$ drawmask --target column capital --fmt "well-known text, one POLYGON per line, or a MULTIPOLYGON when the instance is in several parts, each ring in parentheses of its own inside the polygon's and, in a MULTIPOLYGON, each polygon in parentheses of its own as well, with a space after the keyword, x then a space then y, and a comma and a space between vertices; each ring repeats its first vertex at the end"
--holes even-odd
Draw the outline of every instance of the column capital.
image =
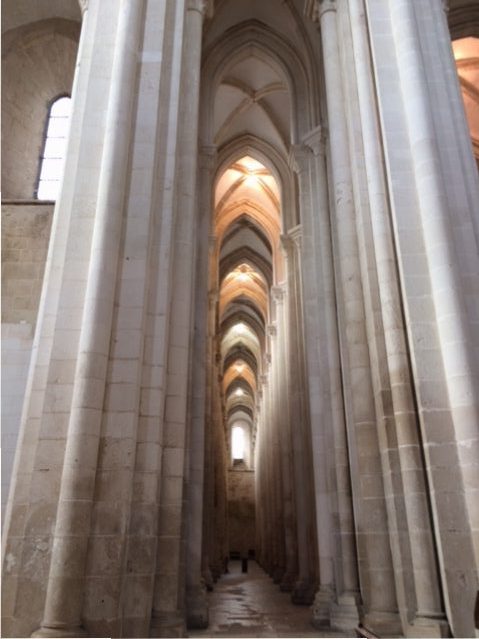
POLYGON ((281 238, 282 242, 284 242, 285 248, 289 248, 291 251, 295 248, 301 248, 302 228, 301 224, 293 227, 288 231, 286 235, 282 235, 281 238))
POLYGON ((276 337, 277 333, 277 328, 275 324, 268 324, 266 328, 266 330, 267 334, 271 337, 276 337))
POLYGON ((187 0, 187 11, 196 11, 200 13, 204 18, 207 14, 210 18, 212 14, 212 9, 213 9, 211 0, 187 0))
POLYGON ((295 173, 299 174, 307 169, 307 164, 311 158, 312 152, 311 148, 305 144, 300 144, 298 145, 291 145, 290 150, 288 161, 289 166, 295 173))
POLYGON ((88 7, 89 0, 78 0, 78 1, 82 15, 83 16, 86 11, 87 11, 88 7))
POLYGON ((293 226, 287 233, 280 236, 281 245, 285 254, 287 258, 292 256, 297 249, 301 249, 301 224, 296 225, 298 226, 293 226))
POLYGON ((271 289, 272 298, 277 304, 281 304, 284 300, 285 291, 284 290, 282 286, 273 286, 271 289))
POLYGON ((319 125, 306 134, 303 138, 303 143, 310 149, 316 157, 325 155, 327 134, 327 129, 325 126, 319 125))
POLYGON ((337 4, 336 0, 306 0, 304 11, 304 14, 314 22, 319 23, 321 19, 324 14, 331 11, 336 12, 337 8, 337 4))
POLYGON ((280 237, 281 246, 284 254, 286 258, 290 258, 293 253, 295 248, 295 244, 292 238, 287 234, 282 234, 280 237))

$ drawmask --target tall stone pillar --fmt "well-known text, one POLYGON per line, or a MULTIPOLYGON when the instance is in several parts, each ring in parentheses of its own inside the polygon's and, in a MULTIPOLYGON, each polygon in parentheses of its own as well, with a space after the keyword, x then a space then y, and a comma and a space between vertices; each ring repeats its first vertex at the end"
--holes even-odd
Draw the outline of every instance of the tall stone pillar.
POLYGON ((271 292, 275 306, 275 313, 276 331, 274 361, 274 381, 276 389, 275 399, 281 459, 281 470, 283 493, 283 515, 285 558, 285 571, 281 580, 280 589, 288 592, 292 590, 297 573, 297 545, 296 532, 294 524, 295 515, 294 504, 291 449, 291 426, 289 404, 289 391, 287 370, 288 366, 287 355, 287 344, 285 302, 285 293, 282 286, 272 287, 271 292))
POLYGON ((203 21, 206 10, 206 2, 202 0, 188 0, 186 4, 185 29, 185 44, 182 68, 182 92, 180 98, 180 133, 177 202, 175 213, 173 287, 173 296, 171 305, 166 392, 161 495, 160 495, 159 534, 153 608, 150 636, 181 636, 184 632, 184 591, 183 574, 185 563, 183 536, 184 478, 186 458, 190 353, 195 244, 194 236, 196 201, 200 65, 203 21))
MULTIPOLYGON (((215 514, 215 486, 214 482, 216 461, 214 442, 215 438, 214 425, 214 406, 216 371, 215 360, 215 343, 216 309, 218 301, 218 292, 214 290, 208 294, 208 328, 206 362, 207 380, 205 410, 205 445, 204 488, 203 494, 204 510, 202 526, 203 533, 202 575, 208 590, 213 589, 213 575, 211 569, 211 564, 215 554, 214 520, 215 514)), ((215 251, 209 241, 210 259, 215 251)))
MULTIPOLYGON (((436 140, 436 132, 427 75, 428 61, 422 50, 421 36, 417 28, 418 13, 412 2, 390 2, 392 23, 406 123, 411 147, 418 201, 434 309, 451 415, 454 426, 455 436, 460 448, 465 444, 468 450, 467 459, 479 459, 479 441, 477 429, 479 422, 479 361, 474 347, 478 316, 468 306, 473 293, 478 293, 479 261, 477 255, 478 237, 475 252, 464 246, 458 249, 454 237, 456 209, 450 205, 436 140), (464 276, 465 271, 470 273, 470 280, 464 276)), ((479 560, 477 546, 474 554, 475 564, 455 573, 453 578, 447 563, 454 560, 450 556, 442 566, 447 577, 443 582, 448 598, 457 599, 459 590, 472 611, 475 590, 473 573, 477 573, 479 560), (464 579, 469 584, 464 593, 464 579)), ((463 478, 465 510, 459 515, 461 494, 456 493, 458 511, 454 529, 466 531, 474 520, 477 507, 477 465, 475 479, 460 454, 459 459, 464 465, 463 478)), ((449 543, 445 525, 443 496, 439 491, 435 494, 434 505, 438 515, 443 558, 449 543)), ((452 620, 453 634, 467 634, 472 628, 457 618, 452 620)), ((442 38, 435 38, 439 51, 450 53, 449 41, 445 40, 443 31, 442 38)), ((441 23, 445 23, 439 0, 430 3, 441 23)), ((464 539, 462 553, 472 555, 468 540, 464 539)), ((429 447, 425 454, 430 460, 434 455, 429 447)), ((466 231, 466 221, 461 214, 463 226, 462 232, 466 231)), ((476 200, 473 210, 479 210, 476 200)), ((438 485, 435 477, 432 485, 438 485)))
POLYGON ((372 384, 365 320, 365 314, 355 216, 351 169, 340 57, 336 1, 322 0, 314 4, 315 16, 320 22, 325 79, 334 209, 333 218, 333 245, 337 254, 340 293, 338 303, 346 404, 346 416, 351 464, 360 578, 364 585, 362 593, 366 611, 365 624, 380 634, 400 631, 395 587, 387 525, 387 517, 377 432, 377 419, 372 384))
POLYGON ((213 177, 216 151, 215 147, 202 147, 200 154, 198 185, 199 195, 198 202, 196 236, 198 241, 197 247, 195 285, 195 313, 193 358, 191 364, 191 386, 189 416, 189 473, 187 485, 188 516, 187 545, 186 608, 188 628, 206 628, 208 624, 208 611, 206 599, 205 586, 201 581, 202 561, 202 533, 204 513, 203 506, 205 483, 205 430, 207 365, 208 301, 208 285, 209 235, 212 205, 213 177))
MULTIPOLYGON (((431 523, 432 519, 422 453, 422 441, 419 422, 414 399, 404 318, 401 309, 398 268, 394 252, 393 238, 384 177, 379 134, 363 0, 351 0, 349 4, 353 51, 356 70, 355 78, 362 129, 364 133, 362 137, 369 196, 370 219, 377 270, 383 332, 378 336, 370 335, 370 342, 384 340, 385 358, 378 355, 376 385, 381 389, 390 388, 392 413, 385 407, 383 439, 383 448, 389 452, 383 455, 385 479, 391 496, 388 500, 388 514, 392 548, 396 549, 393 555, 398 597, 402 617, 403 629, 406 635, 448 636, 449 631, 443 608, 434 538, 431 523), (402 512, 408 519, 407 534, 403 532, 402 512), (410 472, 413 466, 419 472, 410 472)), ((375 394, 385 396, 386 392, 377 390, 375 394)), ((371 321, 370 326, 378 323, 371 321)))
MULTIPOLYGON (((327 561, 334 563, 335 582, 334 586, 335 596, 328 590, 318 592, 313 610, 313 624, 320 626, 329 621, 332 628, 348 631, 357 626, 359 619, 359 588, 350 474, 344 407, 342 393, 341 366, 336 309, 337 305, 333 257, 328 182, 326 163, 326 136, 321 127, 317 127, 303 140, 312 153, 310 161, 312 200, 312 214, 309 220, 305 219, 310 243, 310 267, 315 274, 314 280, 317 284, 317 309, 315 315, 320 319, 315 324, 320 384, 317 389, 322 391, 321 399, 323 406, 321 445, 314 445, 315 467, 323 465, 329 479, 322 482, 329 494, 328 506, 332 512, 331 535, 334 539, 334 546, 327 561)), ((325 502, 323 493, 321 504, 324 509, 325 502)), ((319 519, 322 515, 322 509, 316 514, 319 519)))
POLYGON ((268 408, 267 417, 271 440, 270 449, 271 488, 274 508, 273 525, 271 532, 273 537, 274 563, 272 576, 275 583, 280 583, 284 574, 285 566, 284 507, 284 483, 285 479, 282 472, 281 459, 279 402, 279 398, 276 374, 277 334, 277 326, 275 322, 267 325, 266 331, 269 338, 269 352, 267 353, 269 374, 268 393, 268 408))
MULTIPOLYGON (((69 253, 70 229, 75 214, 78 185, 74 179, 65 179, 56 202, 52 223, 50 243, 45 268, 44 280, 39 307, 14 466, 6 510, 2 523, 2 633, 11 636, 28 636, 39 624, 44 613, 45 577, 49 570, 50 552, 41 553, 42 568, 38 569, 38 541, 40 534, 46 549, 51 547, 52 524, 58 501, 65 440, 68 427, 68 414, 64 415, 61 429, 57 415, 50 433, 43 416, 49 390, 51 361, 55 348, 54 328, 61 300, 65 261, 69 253), (48 472, 44 472, 45 465, 37 462, 38 452, 44 453, 50 446, 54 451, 47 451, 49 461, 48 472), (35 575, 22 579, 22 565, 24 561, 33 566, 35 575), (46 436, 50 441, 43 444, 41 440, 46 436), (61 435, 61 450, 56 441, 61 435)), ((92 67, 95 74, 94 58, 97 12, 88 12, 85 5, 72 92, 72 109, 70 131, 64 167, 64 176, 74 176, 79 163, 85 160, 84 125, 89 103, 92 67)), ((92 188, 86 198, 90 207, 94 208, 95 193, 92 188)), ((78 340, 78 328, 73 341, 69 335, 69 343, 78 340)), ((103 131, 98 129, 94 132, 100 137, 103 131)), ((74 361, 70 365, 74 371, 74 361)))
POLYGON ((329 418, 325 385, 327 366, 322 370, 320 351, 321 310, 319 304, 320 294, 323 284, 320 271, 316 267, 316 251, 314 232, 314 219, 316 212, 313 206, 313 195, 314 157, 310 149, 305 146, 294 150, 295 167, 298 173, 300 192, 300 211, 304 235, 302 250, 302 282, 304 293, 304 320, 310 415, 310 438, 314 460, 314 487, 317 537, 319 556, 320 589, 316 596, 315 605, 315 623, 318 627, 329 626, 329 607, 334 591, 334 566, 332 541, 333 533, 331 491, 328 482, 328 440, 329 418))
POLYGON ((32 635, 42 637, 63 637, 80 636, 86 634, 81 627, 85 565, 89 536, 108 357, 110 346, 118 259, 122 227, 126 177, 128 167, 130 136, 134 89, 138 69, 137 62, 144 6, 143 0, 136 0, 120 8, 102 159, 99 180, 99 187, 79 347, 61 484, 42 627, 32 635))
POLYGON ((274 537, 272 532, 274 525, 274 506, 272 485, 271 464, 271 438, 269 416, 269 403, 268 399, 269 391, 267 374, 263 373, 260 377, 262 395, 261 412, 261 419, 259 425, 260 433, 262 430, 262 436, 263 444, 261 448, 263 457, 259 460, 258 467, 264 469, 262 474, 261 485, 263 496, 264 513, 263 526, 263 537, 264 542, 263 568, 272 577, 275 557, 274 537))
POLYGON ((298 557, 298 569, 292 593, 293 604, 310 605, 314 598, 314 588, 312 566, 314 558, 307 532, 312 529, 312 514, 308 491, 308 485, 311 479, 308 474, 306 431, 308 427, 308 417, 306 392, 302 313, 301 274, 301 235, 302 229, 299 225, 281 237, 286 262, 287 290, 285 310, 287 318, 285 324, 288 330, 288 379, 292 453, 294 497, 296 513, 296 530, 298 557))

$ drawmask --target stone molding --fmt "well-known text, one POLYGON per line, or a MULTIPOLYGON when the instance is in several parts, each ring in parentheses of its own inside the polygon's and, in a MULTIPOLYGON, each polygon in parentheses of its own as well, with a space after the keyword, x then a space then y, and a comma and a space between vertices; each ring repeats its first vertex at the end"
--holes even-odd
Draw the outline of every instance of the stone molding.
POLYGON ((88 10, 88 6, 89 0, 78 0, 78 1, 82 15, 82 17, 87 10, 88 10))
POLYGON ((300 224, 296 226, 289 230, 286 236, 289 240, 293 242, 296 248, 301 248, 302 232, 302 225, 300 224))
POLYGON ((271 289, 272 298, 277 304, 281 304, 284 300, 285 292, 283 287, 281 286, 273 286, 271 289))
POLYGON ((331 11, 336 12, 337 8, 337 4, 336 0, 306 0, 304 14, 308 17, 314 22, 319 23, 322 16, 326 13, 331 11))
POLYGON ((267 334, 271 337, 276 337, 277 333, 277 328, 275 324, 268 324, 266 328, 267 334))
POLYGON ((204 17, 208 10, 211 3, 207 0, 188 0, 187 5, 187 11, 197 11, 204 17))
POLYGON ((327 129, 325 126, 319 125, 313 129, 307 134, 303 137, 303 141, 306 146, 313 151, 314 156, 324 156, 326 151, 327 129))
POLYGON ((297 145, 291 145, 290 152, 288 159, 288 165, 295 173, 299 174, 307 169, 307 164, 311 158, 312 148, 305 144, 299 144, 297 145))

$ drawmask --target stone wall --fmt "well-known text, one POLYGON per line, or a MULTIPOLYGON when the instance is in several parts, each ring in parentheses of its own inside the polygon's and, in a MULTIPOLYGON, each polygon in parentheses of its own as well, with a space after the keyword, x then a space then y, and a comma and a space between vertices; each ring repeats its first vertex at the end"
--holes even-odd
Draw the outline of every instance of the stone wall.
POLYGON ((2 516, 7 501, 20 423, 23 400, 27 378, 34 330, 38 309, 48 248, 53 210, 53 205, 33 202, 20 204, 6 204, 2 206, 2 474, 1 478, 2 496, 2 516))
POLYGON ((50 233, 53 210, 53 205, 33 202, 24 204, 7 204, 2 206, 2 322, 13 323, 25 322, 35 325, 42 284, 50 233))
POLYGON ((255 506, 254 483, 254 472, 242 469, 240 470, 230 469, 228 472, 228 522, 229 548, 230 552, 238 552, 242 554, 255 548, 255 506))
POLYGON ((3 324, 1 344, 2 352, 2 399, 1 406, 2 418, 1 441, 1 460, 2 464, 1 473, 2 521, 4 518, 4 512, 9 490, 12 473, 26 383, 32 345, 32 327, 29 323, 17 324, 3 324))
POLYGON ((4 79, 2 95, 2 192, 4 198, 33 198, 39 170, 39 158, 41 154, 47 116, 51 102, 60 95, 70 94, 72 85, 79 32, 79 24, 64 20, 52 20, 43 22, 28 29, 17 29, 7 35, 2 46, 2 74, 4 79))

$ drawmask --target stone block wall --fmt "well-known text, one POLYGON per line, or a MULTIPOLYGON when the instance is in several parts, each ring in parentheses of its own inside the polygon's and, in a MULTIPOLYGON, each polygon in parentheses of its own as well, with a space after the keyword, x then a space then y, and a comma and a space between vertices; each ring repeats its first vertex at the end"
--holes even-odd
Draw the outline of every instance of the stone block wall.
POLYGON ((42 152, 44 132, 50 104, 57 97, 71 92, 79 34, 79 23, 53 19, 28 28, 12 30, 5 39, 2 49, 2 74, 4 78, 2 96, 2 192, 4 198, 33 198, 39 170, 39 158, 42 152))
POLYGON ((53 205, 36 202, 21 204, 7 204, 2 206, 2 322, 13 323, 26 322, 34 326, 36 321, 50 234, 53 209, 53 205))
POLYGON ((19 431, 22 407, 31 353, 33 338, 42 286, 49 241, 53 211, 53 205, 36 202, 17 204, 6 204, 2 206, 2 436, 2 473, 1 478, 2 500, 2 517, 5 510, 13 467, 15 451, 19 431))
POLYGON ((228 524, 229 546, 230 552, 246 553, 255 548, 255 504, 254 481, 254 472, 242 469, 237 470, 233 468, 228 471, 228 524))
POLYGON ((3 519, 12 473, 24 395, 32 346, 32 327, 30 323, 14 324, 3 324, 1 345, 2 349, 2 400, 1 405, 2 419, 1 442, 1 460, 2 464, 1 475, 2 515, 3 519))

